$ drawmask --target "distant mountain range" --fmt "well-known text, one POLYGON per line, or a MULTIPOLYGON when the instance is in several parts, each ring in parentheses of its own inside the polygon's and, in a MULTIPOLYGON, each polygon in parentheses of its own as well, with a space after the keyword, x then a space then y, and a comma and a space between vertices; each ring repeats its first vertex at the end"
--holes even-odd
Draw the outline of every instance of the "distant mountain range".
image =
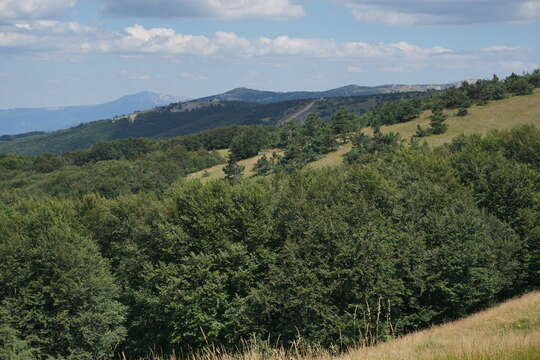
POLYGON ((199 100, 172 104, 109 119, 90 122, 67 129, 48 133, 29 133, 16 136, 0 136, 0 153, 37 154, 49 152, 54 153, 62 153, 73 150, 87 148, 98 142, 118 139, 143 137, 148 138, 166 138, 194 133, 213 128, 232 125, 282 125, 288 121, 302 122, 312 113, 320 114, 323 119, 326 119, 343 107, 360 115, 381 103, 422 95, 422 91, 411 93, 393 93, 362 96, 330 97, 322 99, 306 99, 269 103, 263 103, 240 101, 225 101, 217 99, 199 100))
MULTIPOLYGON (((190 98, 166 95, 145 91, 136 94, 125 96, 116 100, 102 104, 83 106, 53 107, 45 108, 19 108, 0 110, 0 135, 12 135, 33 132, 50 132, 75 126, 80 124, 103 119, 109 119, 174 103, 190 101, 190 98)), ((458 83, 452 84, 406 85, 393 84, 370 87, 366 86, 350 85, 325 91, 303 91, 281 92, 266 91, 244 88, 237 88, 221 94, 201 98, 193 101, 207 101, 214 100, 247 102, 263 104, 267 104, 297 100, 329 98, 362 96, 409 92, 424 92, 430 90, 442 90, 458 83)))
POLYGON ((407 85, 394 84, 371 87, 366 86, 350 85, 325 91, 312 92, 308 91, 278 92, 257 90, 245 88, 237 88, 224 93, 198 99, 200 101, 206 101, 214 99, 225 101, 239 101, 261 103, 271 103, 295 100, 343 97, 370 95, 409 92, 424 92, 430 90, 443 90, 451 86, 459 85, 460 83, 452 84, 407 85))
POLYGON ((148 92, 144 92, 124 97, 109 103, 91 106, 79 106, 51 109, 24 109, 0 110, 0 152, 26 154, 37 154, 47 152, 59 153, 89 147, 97 142, 132 137, 164 138, 188 134, 221 126, 234 125, 280 125, 289 120, 301 122, 311 113, 317 113, 326 118, 343 106, 356 113, 362 113, 383 102, 396 100, 402 97, 419 96, 429 90, 443 90, 451 86, 458 86, 462 83, 432 85, 385 85, 373 87, 351 85, 325 91, 315 92, 306 91, 278 92, 239 88, 220 94, 193 100, 148 92))
POLYGON ((161 106, 188 100, 188 98, 166 95, 145 91, 136 94, 125 96, 113 101, 102 104, 83 106, 76 106, 45 108, 20 108, 0 110, 0 135, 13 134, 17 134, 34 131, 51 131, 63 129, 83 123, 102 119, 106 119, 140 110, 145 110, 161 106))

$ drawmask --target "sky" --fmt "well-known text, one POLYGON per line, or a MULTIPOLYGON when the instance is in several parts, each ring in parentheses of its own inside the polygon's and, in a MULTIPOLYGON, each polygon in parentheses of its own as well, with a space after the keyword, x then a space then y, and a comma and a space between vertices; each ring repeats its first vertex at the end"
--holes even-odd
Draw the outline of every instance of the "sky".
POLYGON ((325 90, 350 84, 365 85, 446 83, 530 71, 540 67, 540 0, 0 0, 0 108, 60 106, 102 103, 129 94, 145 90, 194 98, 220 93, 238 87, 278 91, 309 90, 325 90))

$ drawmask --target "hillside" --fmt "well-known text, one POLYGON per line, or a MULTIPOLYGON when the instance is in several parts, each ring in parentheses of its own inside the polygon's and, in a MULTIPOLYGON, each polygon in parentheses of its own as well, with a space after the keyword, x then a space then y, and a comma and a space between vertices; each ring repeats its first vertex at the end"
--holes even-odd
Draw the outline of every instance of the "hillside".
MULTIPOLYGON (((482 106, 473 106, 469 109, 470 115, 463 117, 455 116, 456 111, 444 111, 448 116, 446 122, 449 127, 447 133, 440 135, 434 135, 421 139, 433 146, 441 145, 448 142, 453 138, 462 134, 486 134, 494 130, 501 130, 510 129, 521 125, 530 124, 540 127, 540 91, 538 88, 533 95, 513 97, 506 99, 492 102, 482 106)), ((381 130, 385 132, 391 131, 398 132, 403 138, 408 139, 415 134, 417 125, 426 126, 431 112, 424 112, 420 118, 410 122, 384 127, 381 130)))
POLYGON ((269 103, 305 99, 313 99, 356 96, 375 95, 408 92, 425 92, 429 90, 442 90, 456 84, 450 84, 412 85, 390 84, 371 87, 367 86, 349 85, 325 91, 303 91, 281 92, 265 91, 246 88, 237 88, 224 93, 207 97, 200 99, 206 101, 216 99, 224 101, 241 101, 263 103, 269 103))
MULTIPOLYGON (((228 355, 215 351, 208 351, 202 359, 207 360, 261 359, 276 360, 294 359, 301 360, 465 360, 540 360, 540 292, 533 292, 518 298, 513 299, 463 319, 404 336, 373 347, 361 347, 350 351, 343 355, 333 356, 322 351, 302 356, 288 356, 283 350, 276 352, 270 356, 261 354, 261 349, 251 345, 242 356, 228 355)), ((191 360, 200 360, 201 357, 194 356, 191 360)), ((172 356, 169 360, 176 360, 172 356)))
POLYGON ((113 101, 101 104, 82 106, 52 107, 46 108, 20 108, 0 110, 0 135, 11 135, 36 131, 53 131, 66 128, 91 121, 110 118, 114 116, 131 113, 135 111, 151 109, 155 107, 188 100, 187 98, 167 95, 145 91, 139 93, 125 96, 113 101))
POLYGON ((358 114, 364 113, 380 103, 421 95, 422 93, 383 94, 382 95, 321 99, 316 101, 310 100, 299 100, 266 104, 214 100, 206 101, 192 101, 184 103, 178 103, 111 119, 92 122, 64 130, 4 141, 0 137, 0 153, 28 154, 53 153, 62 153, 73 150, 87 148, 98 142, 134 137, 159 138, 166 138, 199 132, 208 129, 230 125, 280 125, 287 120, 293 120, 301 123, 311 112, 319 113, 324 118, 328 118, 339 109, 343 107, 358 114), (309 111, 304 110, 309 106, 309 111))
POLYGON ((507 302, 459 321, 411 334, 402 338, 370 348, 356 350, 344 356, 333 359, 340 360, 464 360, 535 360, 540 359, 540 292, 535 292, 507 302))
MULTIPOLYGON (((482 106, 472 106, 469 110, 469 115, 465 117, 456 116, 454 111, 444 111, 449 116, 446 122, 450 127, 445 134, 429 136, 421 139, 431 146, 437 146, 449 142, 454 138, 462 134, 486 134, 494 130, 501 130, 510 129, 521 125, 532 124, 540 128, 540 90, 536 90, 533 95, 514 97, 498 101, 494 101, 482 106)), ((404 139, 408 139, 415 134, 417 125, 427 126, 431 112, 426 110, 418 119, 408 122, 381 127, 382 133, 395 132, 400 134, 404 139)), ((318 168, 338 165, 343 162, 343 155, 351 150, 351 144, 344 144, 336 151, 325 155, 320 159, 307 165, 311 168, 318 168)), ((199 178, 205 181, 223 177, 222 165, 191 174, 189 178, 199 178)), ((260 157, 259 156, 242 161, 241 165, 246 166, 246 175, 251 175, 253 166, 260 157)), ((368 128, 366 132, 371 133, 368 128)))
POLYGON ((355 350, 344 356, 328 359, 365 360, 465 360, 477 360, 484 359, 497 360, 524 359, 531 360, 540 359, 540 292, 535 292, 512 300, 461 320, 409 335, 372 348, 366 348, 355 350))
POLYGON ((505 81, 503 97, 492 91, 487 98, 474 95, 502 86, 497 80, 380 106, 361 117, 340 109, 328 123, 312 115, 301 124, 289 123, 282 129, 271 126, 230 126, 170 139, 126 139, 96 144, 89 149, 58 155, 0 155, 0 289, 0 358, 25 358, 104 359, 153 359, 157 357, 214 360, 224 359, 427 360, 534 359, 538 352, 537 300, 516 300, 524 305, 466 318, 511 298, 540 289, 540 245, 537 240, 540 221, 540 128, 529 125, 481 136, 465 136, 443 148, 408 146, 393 135, 354 136, 354 146, 345 166, 331 167, 347 149, 337 146, 367 124, 401 124, 424 115, 422 109, 460 108, 457 104, 490 102, 488 106, 474 107, 462 123, 478 118, 510 121, 505 117, 495 118, 502 103, 515 108, 511 115, 521 116, 517 109, 532 98, 527 114, 536 114, 536 97, 528 83, 518 79, 524 91, 512 91, 513 80, 505 81), (228 148, 232 160, 256 161, 254 154, 283 148, 282 158, 258 162, 257 177, 242 177, 237 162, 224 160, 228 148), (202 170, 202 176, 213 177, 207 170, 225 162, 226 181, 185 180, 188 174, 202 170))

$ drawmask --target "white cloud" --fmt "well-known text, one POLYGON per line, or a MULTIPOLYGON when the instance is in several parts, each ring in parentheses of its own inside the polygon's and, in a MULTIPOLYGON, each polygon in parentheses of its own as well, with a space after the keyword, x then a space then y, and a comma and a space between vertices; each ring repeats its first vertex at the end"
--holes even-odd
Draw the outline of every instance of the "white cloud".
POLYGON ((94 28, 82 25, 76 22, 63 22, 47 20, 31 20, 7 25, 0 25, 0 53, 4 50, 14 50, 24 53, 38 53, 42 57, 51 52, 62 52, 77 53, 81 51, 81 43, 96 39, 98 35, 98 31, 94 28))
POLYGON ((263 18, 284 19, 303 17, 305 13, 303 6, 294 3, 289 0, 102 0, 106 11, 112 14, 123 16, 152 17, 202 17, 228 19, 263 18))
POLYGON ((419 25, 452 24, 493 23, 502 22, 523 23, 540 21, 540 0, 410 0, 406 1, 400 0, 336 0, 343 3, 351 10, 354 17, 360 21, 368 23, 380 23, 388 25, 419 25))
POLYGON ((89 41, 82 43, 81 48, 86 52, 119 53, 127 54, 140 53, 181 54, 201 55, 203 56, 210 55, 216 52, 216 48, 208 38, 204 36, 189 35, 177 34, 174 30, 165 28, 159 28, 147 29, 139 25, 135 25, 130 27, 125 28, 122 33, 112 35, 98 41, 89 41))
POLYGON ((387 56, 391 57, 398 56, 404 58, 418 59, 452 53, 452 50, 441 47, 434 47, 424 48, 404 42, 372 44, 361 42, 340 42, 330 39, 296 38, 284 35, 273 38, 262 37, 257 39, 249 39, 230 32, 218 32, 212 37, 193 35, 180 34, 172 29, 158 28, 147 29, 139 25, 125 28, 122 32, 94 42, 89 41, 82 44, 84 51, 91 52, 115 53, 128 54, 147 53, 169 55, 225 56, 240 57, 297 56, 317 58, 373 58, 387 56))
MULTIPOLYGON (((380 71, 387 72, 404 72, 421 71, 425 69, 479 69, 483 71, 487 68, 504 71, 519 71, 534 68, 536 54, 529 49, 502 45, 495 45, 474 51, 460 52, 440 46, 424 47, 405 42, 383 43, 351 42, 340 42, 333 39, 301 38, 284 35, 275 37, 246 38, 231 32, 218 32, 212 36, 207 36, 177 33, 174 29, 164 28, 146 28, 140 25, 129 26, 119 32, 104 32, 76 23, 66 23, 42 20, 21 22, 10 25, 0 25, 0 55, 17 54, 30 55, 45 59, 55 55, 65 59, 70 55, 76 59, 87 54, 112 54, 124 58, 152 56, 174 59, 180 59, 185 56, 193 56, 263 65, 276 63, 280 57, 285 62, 297 61, 303 63, 310 63, 339 61, 342 69, 345 62, 345 70, 351 73, 358 72, 380 71)), ((197 80, 206 80, 204 76, 185 72, 178 75, 184 79, 197 80)), ((150 79, 142 75, 136 75, 131 77, 138 80, 150 79)))
POLYGON ((74 6, 77 0, 0 0, 0 21, 4 21, 9 20, 9 21, 25 19, 35 19, 55 17, 65 11, 66 9, 74 6))

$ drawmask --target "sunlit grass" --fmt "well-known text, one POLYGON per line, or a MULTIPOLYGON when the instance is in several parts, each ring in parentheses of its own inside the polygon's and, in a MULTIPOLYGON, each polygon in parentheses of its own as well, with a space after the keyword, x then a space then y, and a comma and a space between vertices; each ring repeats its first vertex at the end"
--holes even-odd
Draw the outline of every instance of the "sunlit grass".
MULTIPOLYGON (((472 106, 469 110, 469 115, 462 117, 455 116, 456 110, 446 110, 448 129, 447 133, 421 138, 421 142, 425 141, 428 145, 437 146, 450 142, 454 138, 463 134, 486 134, 494 130, 505 130, 528 124, 534 125, 540 128, 540 88, 531 95, 525 96, 517 96, 498 101, 494 101, 482 106, 472 106)), ((382 127, 381 132, 398 132, 403 139, 407 140, 414 136, 418 125, 428 128, 431 111, 425 111, 418 119, 408 122, 382 127)), ((338 150, 325 155, 316 161, 308 164, 307 168, 318 168, 341 165, 343 161, 343 155, 351 151, 351 143, 340 146, 338 150)), ((191 174, 187 178, 206 180, 219 179, 224 177, 223 170, 224 165, 219 165, 191 174)), ((261 155, 238 162, 246 168, 244 176, 253 176, 253 167, 261 155)), ((228 156, 228 150, 219 150, 223 155, 228 156)), ((365 129, 366 134, 371 134, 371 129, 365 129)))
MULTIPOLYGON (((225 164, 220 164, 207 169, 202 170, 188 175, 187 178, 190 179, 199 179, 202 181, 206 181, 224 178, 223 168, 227 165, 225 164)), ((245 167, 244 176, 249 177, 254 175, 253 167, 262 156, 263 155, 259 155, 254 157, 239 161, 238 164, 245 167)), ((229 155, 229 150, 218 150, 223 157, 227 159, 229 155)), ((282 151, 278 149, 266 150, 270 154, 269 158, 273 152, 282 153, 282 151)))
MULTIPOLYGON (((215 348, 205 350, 197 355, 192 355, 189 360, 540 360, 540 292, 535 292, 504 303, 464 319, 415 333, 372 347, 359 347, 344 354, 335 356, 322 349, 313 348, 308 354, 299 354, 294 346, 288 351, 281 349, 270 349, 260 345, 246 344, 244 351, 239 354, 234 354, 215 348)), ((175 355, 165 358, 156 357, 151 360, 179 360, 175 355)))

